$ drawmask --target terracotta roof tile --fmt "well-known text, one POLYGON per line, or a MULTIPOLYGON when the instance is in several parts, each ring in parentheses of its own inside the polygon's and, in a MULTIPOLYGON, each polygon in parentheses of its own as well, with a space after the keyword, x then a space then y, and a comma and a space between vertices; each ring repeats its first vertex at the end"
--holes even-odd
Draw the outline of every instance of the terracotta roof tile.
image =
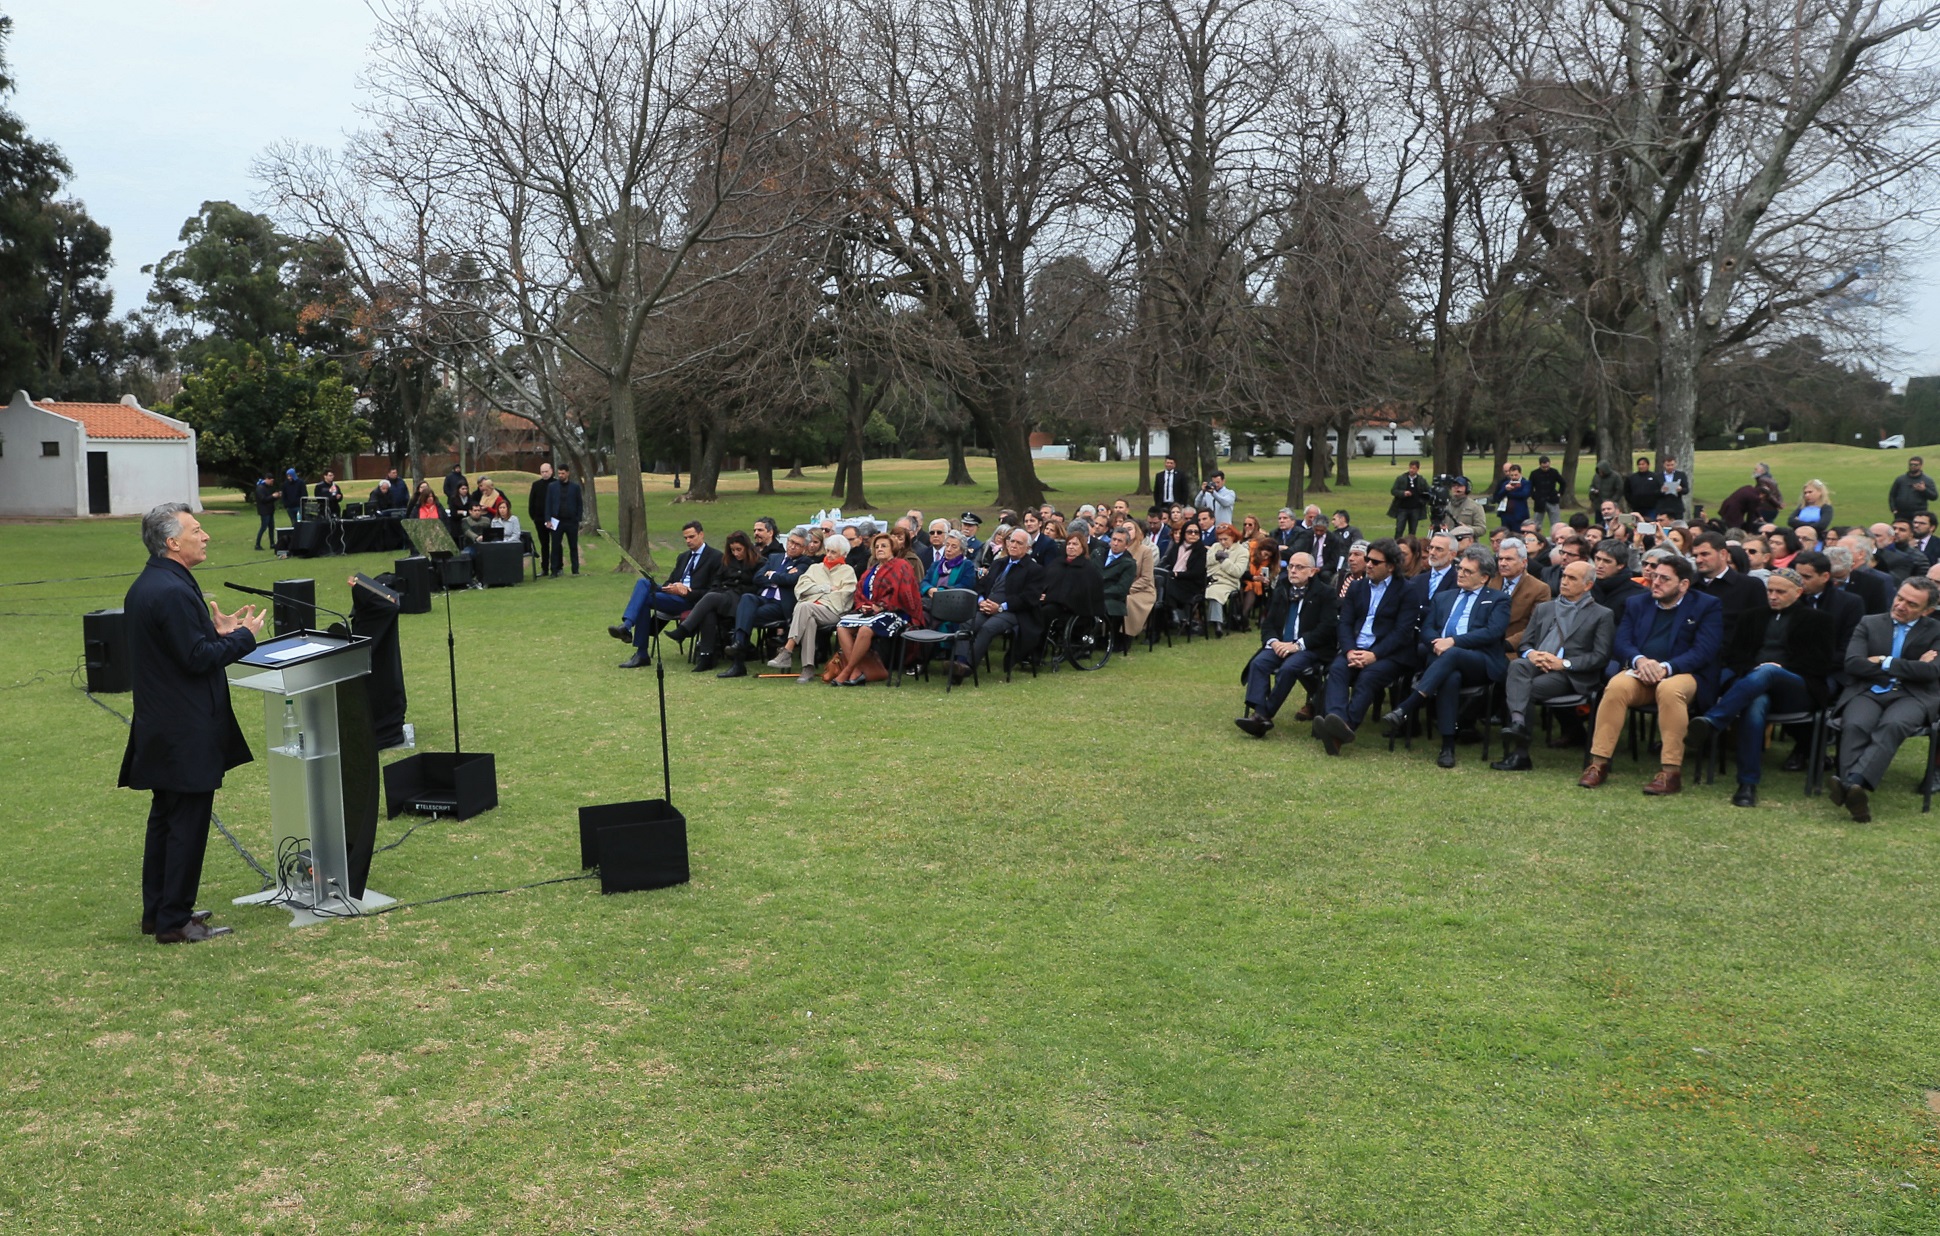
POLYGON ((91 439, 139 439, 182 440, 189 435, 145 410, 118 403, 39 401, 35 405, 46 411, 83 424, 91 439))

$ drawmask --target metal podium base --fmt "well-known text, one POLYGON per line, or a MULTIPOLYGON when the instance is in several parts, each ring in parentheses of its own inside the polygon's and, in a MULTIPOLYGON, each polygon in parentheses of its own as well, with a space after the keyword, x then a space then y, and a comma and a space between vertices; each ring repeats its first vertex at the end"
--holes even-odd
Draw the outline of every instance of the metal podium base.
POLYGON ((354 917, 396 903, 395 898, 367 888, 363 898, 331 897, 318 902, 304 900, 304 895, 269 889, 233 900, 233 905, 277 905, 292 913, 291 928, 303 927, 341 918, 354 917))

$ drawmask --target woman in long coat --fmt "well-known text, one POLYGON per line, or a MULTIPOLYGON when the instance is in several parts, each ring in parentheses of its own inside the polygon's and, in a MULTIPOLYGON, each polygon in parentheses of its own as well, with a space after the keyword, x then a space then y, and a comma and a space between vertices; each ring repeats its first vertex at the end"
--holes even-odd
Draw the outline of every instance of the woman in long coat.
POLYGON ((1143 632, 1158 598, 1154 575, 1157 559, 1157 552, 1146 537, 1143 528, 1134 520, 1128 520, 1123 526, 1129 530, 1130 543, 1129 548, 1137 565, 1135 577, 1126 597, 1126 610, 1123 631, 1127 637, 1135 637, 1143 632))

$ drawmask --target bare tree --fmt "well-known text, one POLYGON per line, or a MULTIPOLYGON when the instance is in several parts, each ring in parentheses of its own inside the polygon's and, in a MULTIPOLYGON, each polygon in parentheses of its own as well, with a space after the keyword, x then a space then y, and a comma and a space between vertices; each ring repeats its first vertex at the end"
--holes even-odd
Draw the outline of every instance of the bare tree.
POLYGON ((453 219, 452 242, 490 236, 470 250, 488 283, 546 291, 551 316, 506 311, 494 297, 477 299, 499 329, 564 354, 602 379, 618 475, 618 533, 631 553, 650 565, 633 383, 635 356, 648 320, 728 272, 687 273, 686 258, 699 246, 732 240, 747 242, 746 260, 754 260, 787 226, 748 204, 778 191, 767 181, 777 137, 803 121, 772 86, 783 77, 772 61, 794 46, 781 29, 747 29, 774 16, 763 9, 743 16, 676 6, 663 0, 564 0, 544 5, 411 3, 380 10, 376 62, 369 74, 375 120, 439 151, 444 182, 474 207, 453 219), (511 200, 522 210, 517 220, 488 213, 511 200))
POLYGON ((1940 85, 1932 40, 1913 41, 1940 24, 1940 6, 1929 0, 1817 0, 1785 5, 1758 0, 1668 8, 1643 0, 1599 0, 1553 9, 1545 42, 1556 58, 1552 76, 1575 86, 1574 109, 1597 115, 1604 143, 1620 164, 1631 227, 1629 246, 1656 342, 1656 406, 1660 447, 1687 468, 1693 464, 1699 368, 1714 352, 1750 341, 1773 325, 1834 301, 1850 288, 1898 225, 1916 216, 1914 191, 1940 157, 1940 85))

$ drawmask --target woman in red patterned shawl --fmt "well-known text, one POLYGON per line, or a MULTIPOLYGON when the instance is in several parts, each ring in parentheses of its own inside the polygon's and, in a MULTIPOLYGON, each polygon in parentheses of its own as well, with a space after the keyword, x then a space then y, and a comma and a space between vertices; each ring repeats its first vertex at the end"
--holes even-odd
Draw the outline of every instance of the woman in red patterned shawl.
POLYGON ((838 620, 836 632, 844 669, 841 676, 830 680, 833 686, 861 686, 867 681, 861 665, 875 639, 896 640, 908 625, 923 626, 925 619, 916 573, 907 559, 896 556, 893 539, 886 533, 878 533, 870 539, 871 563, 856 586, 853 611, 838 620))

